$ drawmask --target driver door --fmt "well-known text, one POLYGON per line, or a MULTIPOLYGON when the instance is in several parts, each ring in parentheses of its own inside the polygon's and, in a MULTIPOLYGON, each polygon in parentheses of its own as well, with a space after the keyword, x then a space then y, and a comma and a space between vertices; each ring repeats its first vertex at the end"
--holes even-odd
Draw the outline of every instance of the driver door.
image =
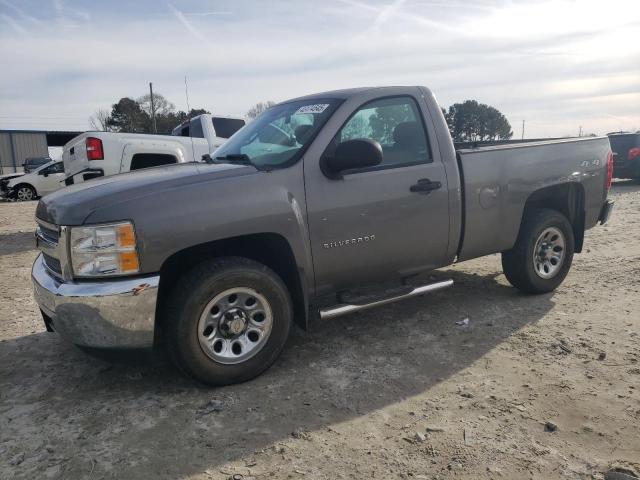
POLYGON ((316 157, 305 164, 305 183, 307 191, 307 208, 317 293, 336 291, 351 286, 402 277, 446 265, 449 229, 448 190, 444 166, 438 157, 434 157, 420 107, 412 95, 392 97, 374 99, 361 106, 347 119, 326 148, 324 155, 331 154, 338 144, 352 139, 363 138, 374 140, 381 144, 383 152, 383 162, 377 166, 343 172, 342 179, 330 179, 322 173, 316 157), (428 189, 420 188, 429 182, 438 188, 428 189))

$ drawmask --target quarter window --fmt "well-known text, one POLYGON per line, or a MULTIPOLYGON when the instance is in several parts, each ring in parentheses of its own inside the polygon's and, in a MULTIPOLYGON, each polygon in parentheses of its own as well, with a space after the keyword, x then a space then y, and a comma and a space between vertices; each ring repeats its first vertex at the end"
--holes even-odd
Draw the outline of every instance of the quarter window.
POLYGON ((381 144, 383 152, 383 159, 381 164, 373 169, 432 162, 429 145, 424 126, 416 102, 410 97, 403 96, 375 100, 364 105, 354 113, 338 133, 332 142, 334 147, 345 141, 356 139, 373 139, 381 144))

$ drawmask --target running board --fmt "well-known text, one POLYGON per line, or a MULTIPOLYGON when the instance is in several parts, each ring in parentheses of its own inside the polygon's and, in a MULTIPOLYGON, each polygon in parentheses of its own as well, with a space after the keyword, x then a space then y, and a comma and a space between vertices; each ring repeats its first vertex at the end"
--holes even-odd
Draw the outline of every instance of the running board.
POLYGON ((370 303, 360 304, 343 304, 329 308, 322 309, 319 311, 321 319, 329 319, 343 315, 376 307, 402 300, 419 295, 436 291, 453 286, 453 279, 413 288, 410 292, 396 296, 381 299, 370 303))

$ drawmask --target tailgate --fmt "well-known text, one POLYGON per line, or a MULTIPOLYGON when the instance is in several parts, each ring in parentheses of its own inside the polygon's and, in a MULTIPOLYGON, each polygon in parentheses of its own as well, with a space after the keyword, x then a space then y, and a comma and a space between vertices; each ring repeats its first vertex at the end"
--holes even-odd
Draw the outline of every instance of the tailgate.
MULTIPOLYGON (((67 178, 77 173, 90 167, 88 159, 87 160, 85 141, 89 134, 81 134, 73 139, 64 146, 62 156, 64 166, 65 174, 67 178)), ((77 177, 76 181, 81 181, 81 179, 77 177)))

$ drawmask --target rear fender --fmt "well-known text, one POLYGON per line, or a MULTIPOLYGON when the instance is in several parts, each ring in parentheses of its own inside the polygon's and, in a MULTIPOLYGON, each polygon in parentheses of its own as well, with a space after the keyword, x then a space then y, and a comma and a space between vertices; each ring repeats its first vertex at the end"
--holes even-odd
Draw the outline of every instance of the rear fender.
POLYGON ((585 193, 583 185, 576 182, 570 182, 547 187, 534 191, 527 199, 523 213, 522 220, 523 222, 528 210, 532 208, 548 208, 556 210, 565 215, 573 227, 575 243, 575 252, 580 253, 583 247, 585 227, 585 204, 584 206, 585 193))

